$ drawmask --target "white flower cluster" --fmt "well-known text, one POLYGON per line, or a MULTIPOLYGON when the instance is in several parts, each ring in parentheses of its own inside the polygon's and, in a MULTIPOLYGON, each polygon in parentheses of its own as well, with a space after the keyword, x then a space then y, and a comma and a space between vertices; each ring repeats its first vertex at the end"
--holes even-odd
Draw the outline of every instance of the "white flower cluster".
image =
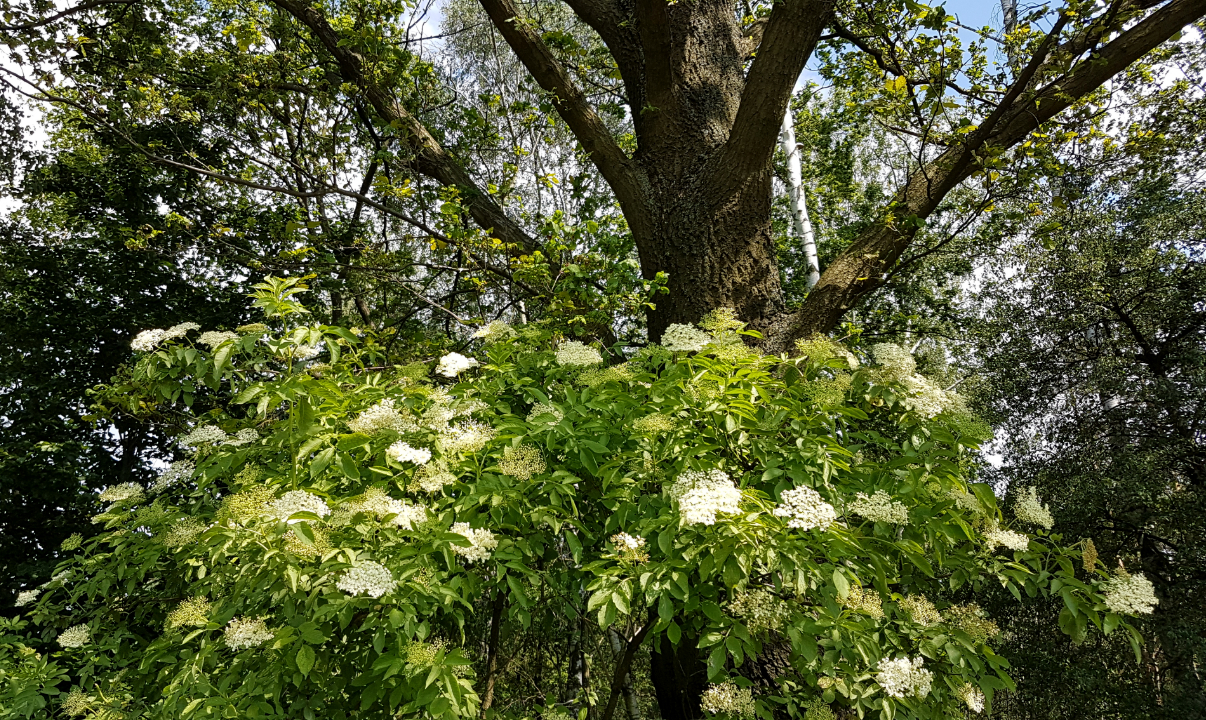
POLYGON ((871 346, 871 353, 876 363, 898 380, 903 380, 916 372, 916 362, 909 351, 898 345, 890 343, 882 343, 871 346))
POLYGON ((371 436, 383 430, 391 430, 399 432, 411 432, 419 430, 417 424, 411 419, 404 417, 395 406, 395 399, 387 398, 370 407, 354 419, 348 422, 349 427, 353 432, 371 436))
POLYGON ((281 358, 303 361, 313 359, 321 352, 322 346, 318 344, 299 344, 282 347, 278 350, 278 354, 281 358))
POLYGON ((63 696, 59 702, 60 712, 65 715, 71 717, 83 716, 88 714, 92 708, 93 704, 93 699, 85 693, 77 689, 75 689, 63 696))
POLYGON ((616 553, 622 560, 626 560, 632 562, 643 562, 648 559, 648 555, 644 550, 646 543, 645 539, 641 537, 635 537, 625 532, 620 532, 610 537, 610 539, 616 549, 616 553))
POLYGON ((907 507, 901 502, 893 501, 888 493, 882 490, 878 490, 870 497, 858 492, 856 499, 850 505, 850 511, 871 521, 902 525, 908 525, 909 519, 907 507))
POLYGON ((186 460, 181 460, 173 463, 153 482, 150 489, 152 493, 160 493, 181 481, 190 477, 195 469, 195 465, 192 461, 186 460))
POLYGON ((386 454, 390 459, 400 463, 409 462, 418 465, 426 465, 430 460, 432 455, 430 450, 423 448, 415 448, 402 440, 393 444, 387 449, 386 454))
POLYGON ((989 546, 994 548, 1000 546, 1008 548, 1015 551, 1024 551, 1028 549, 1029 539, 1027 535, 1010 530, 1000 528, 994 524, 989 526, 984 532, 984 537, 989 546))
POLYGON ((788 518, 787 527, 806 530, 814 528, 827 529, 837 518, 835 510, 816 490, 806 487, 800 487, 782 491, 782 503, 772 512, 775 516, 788 518))
POLYGON ((950 395, 921 375, 914 374, 904 378, 903 383, 911 394, 908 403, 915 413, 925 418, 932 418, 943 412, 953 402, 950 395))
POLYGON ((258 441, 260 437, 259 433, 254 428, 243 428, 236 432, 234 436, 224 441, 224 444, 235 446, 240 446, 258 441))
POLYGON ((884 660, 879 663, 880 669, 875 679, 884 689, 886 694, 894 698, 903 698, 909 696, 924 698, 930 693, 933 677, 932 672, 922 668, 923 658, 919 656, 911 661, 906 657, 893 660, 884 660))
POLYGON ((341 590, 350 595, 364 594, 374 598, 378 598, 394 589, 397 584, 388 568, 374 561, 363 561, 355 565, 337 581, 336 586, 341 590))
POLYGON ((106 512, 110 511, 122 504, 131 504, 136 503, 144 499, 144 490, 139 484, 130 482, 108 487, 102 490, 99 496, 100 501, 111 503, 106 512))
POLYGON ((201 329, 198 324, 191 322, 184 322, 166 330, 154 329, 140 332, 131 343, 132 350, 143 352, 149 352, 161 343, 167 340, 185 336, 189 331, 201 329))
POLYGON ((964 683, 955 689, 955 695, 966 704, 969 709, 976 713, 980 713, 984 710, 985 697, 982 691, 969 683, 964 683))
POLYGON ((698 352, 713 340, 707 333, 691 324, 680 324, 676 323, 669 325, 663 333, 661 343, 665 348, 673 352, 698 352))
POLYGON ((532 408, 525 420, 530 423, 546 425, 550 426, 558 424, 564 418, 564 412, 556 406, 548 403, 536 403, 532 408), (553 419, 538 423, 537 418, 548 415, 553 419))
POLYGON ((185 517, 174 523, 162 534, 161 539, 165 547, 174 548, 187 546, 208 529, 201 519, 194 517, 185 517))
POLYGON ((32 590, 21 591, 18 595, 14 605, 18 607, 22 607, 34 601, 40 593, 40 590, 36 589, 30 589, 32 590))
POLYGON ((467 547, 456 545, 451 546, 453 552, 463 557, 469 562, 483 562, 488 559, 498 544, 497 538, 489 530, 471 528, 468 523, 461 522, 452 524, 451 532, 462 536, 468 539, 472 545, 467 547))
POLYGON ((201 334, 198 342, 212 349, 228 341, 239 339, 239 333, 226 331, 208 331, 201 334))
POLYGON ((445 377, 454 378, 466 371, 479 365, 478 361, 472 358, 468 358, 458 353, 453 352, 446 355, 441 358, 435 370, 436 373, 445 377))
POLYGON ((735 514, 740 512, 741 491, 737 488, 726 473, 716 469, 707 471, 686 471, 680 475, 669 491, 672 498, 677 501, 683 524, 715 525, 717 513, 735 514))
POLYGON ((224 631, 223 637, 227 645, 237 651, 256 647, 273 639, 274 635, 272 631, 268 629, 263 619, 238 617, 232 619, 224 631))
POLYGON ((517 334, 511 326, 500 320, 494 320, 472 334, 473 338, 483 339, 487 343, 493 343, 508 339, 515 336, 517 334))
POLYGON ((392 516, 392 522, 403 529, 410 530, 426 521, 427 517, 425 509, 421 506, 415 505, 389 497, 384 491, 378 488, 371 488, 363 494, 361 498, 348 504, 344 509, 352 513, 361 512, 379 516, 383 518, 392 516))
POLYGON ((731 682, 726 682, 718 685, 711 685, 703 694, 701 700, 701 708, 708 713, 726 715, 732 718, 742 718, 751 719, 755 717, 756 707, 750 688, 742 688, 731 682))
POLYGON ((87 625, 81 624, 69 628, 61 633, 57 638, 58 643, 65 648, 77 648, 82 647, 90 642, 90 632, 87 625))
POLYGON ((1048 506, 1042 504, 1037 492, 1037 488, 1031 487, 1024 492, 1019 494, 1014 504, 1014 514, 1019 520, 1040 526, 1048 530, 1053 527, 1054 520, 1048 506))
POLYGON ((446 464, 441 460, 418 469, 415 474, 414 482, 421 490, 431 493, 439 492, 444 486, 457 482, 457 477, 449 471, 446 464))
POLYGON ((557 364, 565 366, 588 366, 600 364, 603 360, 599 352, 594 348, 577 341, 567 341, 560 346, 555 354, 557 364))
POLYGON ((976 496, 972 493, 956 489, 951 489, 948 495, 956 504, 962 510, 977 515, 982 515, 986 514, 985 508, 976 496))
POLYGON ((748 630, 754 634, 783 628, 789 619, 789 611, 781 599, 764 589, 760 588, 739 593, 729 604, 727 609, 734 616, 742 619, 748 630))
POLYGON ((502 473, 525 481, 546 471, 547 465, 539 448, 532 445, 523 444, 518 446, 505 446, 503 457, 499 459, 498 464, 499 469, 502 473))
POLYGON ((1117 613, 1130 615, 1151 614, 1159 601, 1155 595, 1152 583, 1143 575, 1135 575, 1119 574, 1106 582, 1104 587, 1105 593, 1104 601, 1108 608, 1117 613))
POLYGON ((483 423, 475 422, 467 422, 461 425, 449 427, 439 435, 438 443, 445 454, 468 453, 475 453, 481 450, 497 435, 497 431, 492 427, 483 423))
POLYGON ((219 428, 213 425, 201 425, 179 439, 180 444, 190 447, 206 444, 214 444, 226 442, 229 439, 227 434, 219 428))
POLYGON ((326 502, 314 494, 300 490, 292 490, 265 505, 265 511, 280 520, 287 521, 293 514, 301 512, 310 512, 320 517, 324 517, 330 514, 330 510, 326 502))

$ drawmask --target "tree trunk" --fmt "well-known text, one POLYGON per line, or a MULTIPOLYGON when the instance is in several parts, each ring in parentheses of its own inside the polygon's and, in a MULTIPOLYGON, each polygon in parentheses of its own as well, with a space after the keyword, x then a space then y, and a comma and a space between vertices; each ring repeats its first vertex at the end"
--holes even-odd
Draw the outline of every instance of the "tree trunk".
POLYGON ((696 720, 704 716, 699 703, 707 686, 706 659, 704 653, 699 650, 692 639, 684 636, 676 647, 663 635, 659 646, 651 655, 651 676, 662 720, 696 720))

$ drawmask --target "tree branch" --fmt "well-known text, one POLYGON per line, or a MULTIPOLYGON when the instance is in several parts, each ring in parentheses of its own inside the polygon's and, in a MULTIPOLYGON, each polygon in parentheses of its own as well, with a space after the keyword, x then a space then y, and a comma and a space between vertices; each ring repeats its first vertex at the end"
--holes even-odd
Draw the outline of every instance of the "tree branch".
POLYGON ((766 166, 765 160, 774 151, 782 118, 795 85, 833 12, 833 0, 792 0, 775 3, 762 35, 760 45, 750 69, 734 123, 716 166, 726 170, 712 192, 712 198, 725 198, 752 173, 766 166))
POLYGON ((595 30, 609 50, 617 65, 626 89, 628 104, 634 115, 645 104, 645 62, 639 35, 632 21, 633 13, 630 0, 564 0, 580 19, 595 30))
MULTIPOLYGON (((829 267, 797 313, 775 322, 763 347, 772 352, 787 352, 795 339, 829 331, 858 299, 882 285, 885 272, 894 265, 913 240, 921 220, 929 216, 951 189, 983 166, 978 152, 985 144, 1008 149, 1021 141, 1037 128, 1097 88, 1194 21, 1206 15, 1206 0, 1172 0, 1072 67, 1063 78, 1032 93, 1024 92, 1045 58, 1036 54, 1002 103, 965 143, 951 148, 923 168, 913 173, 896 195, 888 216, 862 233, 829 267)), ((1042 47, 1049 48, 1050 35, 1042 47)), ((1098 37, 1109 35, 1104 29, 1098 37)))
POLYGON ((650 617, 644 626, 642 626, 625 647, 623 655, 617 661, 612 680, 607 704, 600 720, 611 720, 618 702, 624 680, 630 670, 634 656, 648 633, 657 621, 657 616, 655 612, 651 612, 650 617))
POLYGON ((623 152, 584 95, 546 45, 529 20, 523 17, 513 0, 478 0, 495 26, 539 85, 550 94, 555 108, 577 138, 617 197, 627 217, 630 209, 640 213, 644 200, 637 178, 638 171, 635 165, 623 152))
POLYGON ((479 188, 462 165, 443 149, 423 124, 384 91, 365 70, 365 58, 341 43, 341 37, 331 26, 321 11, 300 0, 270 0, 278 7, 309 28, 314 38, 335 60, 343 80, 359 88, 375 111, 389 124, 397 126, 415 156, 414 166, 417 171, 443 184, 461 189, 463 199, 476 223, 499 238, 515 253, 531 252, 540 248, 540 244, 520 228, 490 196, 479 188))
POLYGON ((46 26, 65 17, 99 7, 110 5, 133 5, 137 0, 92 0, 81 5, 65 9, 48 17, 42 18, 36 21, 12 25, 0 24, 0 32, 20 32, 46 26))

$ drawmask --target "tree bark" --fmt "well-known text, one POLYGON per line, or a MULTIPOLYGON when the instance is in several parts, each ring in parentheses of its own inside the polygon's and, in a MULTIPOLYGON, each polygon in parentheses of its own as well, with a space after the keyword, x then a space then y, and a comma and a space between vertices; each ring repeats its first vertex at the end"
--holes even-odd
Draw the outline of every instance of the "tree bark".
POLYGON ((651 678, 663 720, 696 720, 704 716, 700 706, 702 696, 707 687, 706 658, 691 639, 684 636, 676 647, 663 635, 659 646, 651 657, 651 678))
POLYGON ((480 707, 480 717, 484 718, 493 703, 495 686, 497 679, 500 629, 505 602, 505 598, 502 590, 499 588, 494 591, 491 607, 491 616, 487 654, 487 664, 484 690, 480 707))

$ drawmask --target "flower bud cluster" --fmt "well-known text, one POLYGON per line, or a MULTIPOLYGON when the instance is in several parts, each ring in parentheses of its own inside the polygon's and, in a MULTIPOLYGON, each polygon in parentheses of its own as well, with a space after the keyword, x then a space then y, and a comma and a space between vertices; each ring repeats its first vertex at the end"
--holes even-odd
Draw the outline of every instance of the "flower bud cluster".
POLYGON ((673 352, 699 352, 712 341, 712 336, 690 324, 680 324, 676 323, 669 325, 663 333, 661 343, 665 348, 673 352))
POLYGON ((159 493, 164 491, 181 481, 190 478, 195 469, 195 464, 189 460, 181 460, 173 463, 152 483, 150 490, 153 493, 159 493))
POLYGON ((882 522, 890 524, 905 525, 909 523, 908 509, 904 504, 898 501, 893 501, 888 493, 882 490, 878 490, 870 497, 858 492, 856 499, 850 504, 850 511, 874 522, 882 522))
POLYGON ((411 419, 403 416, 401 412, 396 408, 394 399, 386 398, 367 409, 354 419, 348 422, 349 427, 353 432, 371 436, 385 430, 392 430, 398 432, 412 432, 418 430, 418 425, 411 419))
POLYGON ((204 597, 194 597, 182 602, 166 616, 166 624, 168 628, 195 627, 203 627, 208 624, 210 614, 212 610, 212 603, 204 597))
POLYGON ((730 614, 741 619, 751 634, 759 634, 763 632, 781 630, 787 623, 790 617, 790 611, 782 599, 762 588, 739 592, 727 606, 730 614))
POLYGON ((108 487, 102 490, 99 496, 100 500, 111 504, 105 512, 109 512, 124 504, 133 504, 139 502, 145 498, 144 490, 139 484, 130 482, 108 487))
POLYGON ((597 349, 577 341, 567 341, 562 344, 555 353, 557 363, 562 366, 581 367, 597 365, 604 361, 597 349))
POLYGON ((499 468, 502 473, 525 481, 536 475, 543 473, 548 468, 540 451, 536 446, 526 445, 510 446, 505 447, 503 457, 498 461, 499 468))
POLYGON ((513 328, 508 324, 500 320, 496 320, 491 322, 474 332, 472 338, 482 339, 485 343, 495 343, 515 337, 517 334, 513 328))
POLYGON ((198 342, 212 349, 228 341, 239 339, 239 333, 226 331, 208 331, 201 334, 198 342))
POLYGON ((867 589, 857 586, 851 586, 847 598, 843 601, 843 605, 852 610, 881 620, 884 616, 882 601, 878 592, 873 589, 867 589))
POLYGON ((228 441, 228 435, 219 428, 213 425, 202 425, 194 429, 189 433, 179 438, 180 444, 189 447, 193 447, 208 444, 216 444, 228 441))
POLYGON ((923 595, 908 595, 898 602, 899 607, 916 623, 927 627, 941 622, 942 617, 933 604, 923 595))
POLYGON ((637 419, 632 424, 633 430, 640 433, 651 435, 657 435, 663 433, 672 431, 676 426, 674 420, 667 415, 659 413, 654 413, 637 419))
POLYGON ((708 713, 716 715, 726 715, 731 718, 742 718, 751 719, 755 717, 756 705, 750 688, 742 688, 731 682, 727 682, 717 685, 711 685, 703 694, 701 700, 701 708, 708 713))
POLYGON ((1020 520, 1042 527, 1049 530, 1053 527, 1054 520, 1048 506, 1042 504, 1037 493, 1037 488, 1031 487, 1024 492, 1019 493, 1013 507, 1015 516, 1020 520))
POLYGON ((526 419, 528 423, 551 426, 559 423, 564 418, 564 412, 556 406, 548 403, 536 403, 532 408, 526 419), (538 420, 542 416, 551 416, 551 419, 542 421, 538 420))

